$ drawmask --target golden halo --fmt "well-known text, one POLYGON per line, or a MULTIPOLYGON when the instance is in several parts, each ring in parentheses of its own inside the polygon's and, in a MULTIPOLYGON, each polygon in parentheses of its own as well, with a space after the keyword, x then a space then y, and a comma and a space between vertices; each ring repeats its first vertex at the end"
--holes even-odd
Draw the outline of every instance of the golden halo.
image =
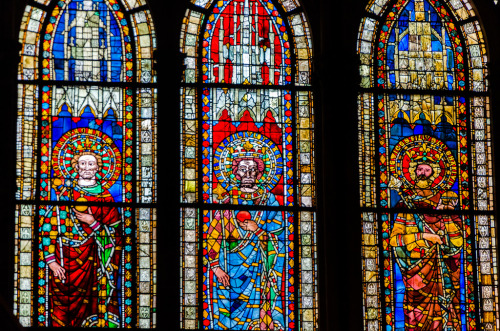
POLYGON ((74 180, 78 174, 77 170, 72 166, 71 161, 75 155, 86 152, 95 154, 101 158, 102 162, 102 166, 96 174, 96 178, 103 188, 107 189, 111 187, 121 175, 122 165, 122 159, 120 151, 109 136, 100 131, 88 128, 77 128, 66 133, 60 138, 53 150, 52 156, 53 178, 64 180, 69 179, 74 180))
POLYGON ((234 160, 238 158, 259 158, 264 162, 265 166, 262 177, 258 179, 258 184, 271 190, 278 184, 283 172, 283 160, 282 155, 277 145, 269 138, 259 133, 247 131, 242 131, 231 135, 225 138, 215 151, 214 160, 214 173, 221 184, 225 189, 231 185, 239 185, 232 169, 234 160))
POLYGON ((415 169, 420 164, 428 164, 434 171, 430 178, 431 184, 431 188, 442 190, 449 190, 454 184, 456 180, 458 171, 457 165, 454 156, 444 142, 434 137, 426 135, 415 135, 403 139, 395 146, 390 157, 389 168, 391 175, 393 176, 406 187, 414 187, 416 180, 415 169))

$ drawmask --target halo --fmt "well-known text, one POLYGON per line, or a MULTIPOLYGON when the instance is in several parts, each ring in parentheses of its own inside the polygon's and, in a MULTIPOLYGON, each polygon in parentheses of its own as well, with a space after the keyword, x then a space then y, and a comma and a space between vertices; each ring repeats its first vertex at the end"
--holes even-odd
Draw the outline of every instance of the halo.
POLYGON ((258 185, 271 191, 278 184, 283 172, 283 160, 282 155, 277 145, 269 138, 259 133, 246 131, 242 131, 229 136, 222 141, 217 148, 214 155, 214 172, 218 180, 225 189, 230 185, 238 185, 239 182, 233 172, 233 160, 240 158, 256 158, 261 159, 264 163, 265 168, 262 175, 258 180, 258 185))
POLYGON ((52 155, 52 164, 55 178, 75 179, 78 174, 77 170, 70 164, 74 156, 80 153, 89 152, 100 156, 102 161, 102 166, 96 174, 96 176, 102 187, 106 189, 112 186, 120 176, 122 167, 120 151, 114 143, 112 138, 100 131, 88 128, 77 128, 66 133, 61 137, 54 148, 52 155))
POLYGON ((424 163, 432 167, 434 172, 430 179, 432 183, 430 187, 442 190, 448 190, 452 187, 456 180, 458 171, 455 159, 451 152, 444 142, 436 138, 426 135, 415 135, 403 139, 395 146, 390 158, 390 162, 389 166, 391 174, 406 187, 414 187, 416 179, 415 170, 418 165, 424 163))

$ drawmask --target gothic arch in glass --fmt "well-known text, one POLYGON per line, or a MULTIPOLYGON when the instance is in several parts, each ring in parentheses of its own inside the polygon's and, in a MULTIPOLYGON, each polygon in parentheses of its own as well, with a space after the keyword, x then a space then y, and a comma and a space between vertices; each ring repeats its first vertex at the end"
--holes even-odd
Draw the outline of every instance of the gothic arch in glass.
POLYGON ((19 37, 22 45, 18 82, 17 184, 15 286, 14 311, 23 326, 52 327, 128 327, 151 328, 156 324, 156 143, 156 75, 153 65, 153 52, 156 47, 155 33, 149 10, 145 0, 29 0, 25 11, 19 37))
POLYGON ((181 91, 181 250, 181 329, 282 330, 317 330, 317 299, 315 160, 313 100, 311 82, 312 53, 310 32, 306 17, 298 1, 247 0, 193 1, 186 12, 181 35, 180 48, 186 59, 181 91))
POLYGON ((478 16, 471 2, 467 0, 371 0, 368 5, 359 31, 358 52, 360 57, 359 130, 360 199, 362 213, 362 239, 364 330, 498 330, 498 285, 496 229, 492 167, 490 112, 486 43, 478 16))

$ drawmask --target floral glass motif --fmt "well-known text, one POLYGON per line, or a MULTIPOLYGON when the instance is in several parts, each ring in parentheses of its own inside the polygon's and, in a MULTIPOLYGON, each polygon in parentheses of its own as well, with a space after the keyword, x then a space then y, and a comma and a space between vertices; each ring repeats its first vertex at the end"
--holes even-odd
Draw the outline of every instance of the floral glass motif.
POLYGON ((358 49, 361 60, 361 90, 359 95, 360 183, 363 243, 364 319, 365 330, 498 330, 498 292, 496 261, 496 248, 491 161, 491 131, 486 119, 489 115, 489 97, 473 94, 489 90, 484 74, 487 56, 480 25, 469 1, 404 0, 400 1, 373 0, 366 9, 372 14, 362 20, 358 49))
POLYGON ((150 65, 153 59, 154 31, 148 8, 138 1, 98 0, 68 0, 64 1, 39 1, 36 8, 27 6, 19 40, 23 45, 21 64, 19 68, 18 155, 18 206, 16 212, 16 267, 15 312, 23 326, 58 327, 152 328, 156 323, 156 210, 153 204, 156 198, 156 168, 154 163, 156 147, 156 87, 140 85, 157 81, 150 65))
POLYGON ((315 223, 314 137, 312 92, 304 88, 298 92, 294 86, 309 86, 311 51, 308 24, 300 8, 290 14, 280 14, 292 8, 299 8, 294 1, 279 2, 267 0, 234 0, 230 1, 192 1, 200 10, 190 9, 184 21, 181 38, 181 51, 186 54, 186 68, 181 93, 182 127, 182 150, 181 187, 182 193, 181 228, 182 257, 181 280, 182 329, 234 330, 317 330, 317 281, 315 223), (196 55, 201 52, 201 62, 197 64, 196 55), (210 14, 204 16, 202 8, 207 8, 210 14), (299 60, 294 62, 293 51, 299 60))

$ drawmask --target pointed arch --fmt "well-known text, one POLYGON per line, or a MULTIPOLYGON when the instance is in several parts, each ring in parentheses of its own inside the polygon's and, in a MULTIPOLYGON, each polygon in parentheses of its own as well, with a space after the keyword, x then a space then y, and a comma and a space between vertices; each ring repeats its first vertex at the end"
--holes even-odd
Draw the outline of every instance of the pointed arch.
POLYGON ((363 235, 364 324, 366 330, 418 328, 442 329, 448 327, 454 330, 496 330, 498 321, 496 249, 496 225, 494 207, 489 96, 486 42, 477 13, 470 1, 406 0, 402 1, 372 0, 366 8, 366 17, 362 19, 358 40, 361 80, 359 97, 360 199, 363 235), (432 168, 434 175, 425 175, 417 167, 432 168), (438 184, 439 177, 447 180, 438 184))
POLYGON ((306 16, 298 1, 251 0, 213 1, 193 0, 186 12, 181 32, 180 49, 186 58, 181 93, 181 193, 181 253, 182 259, 181 280, 181 328, 186 329, 261 329, 290 330, 295 329, 316 330, 318 326, 316 239, 316 197, 313 95, 311 78, 312 64, 312 47, 310 31, 306 16), (254 174, 244 185, 239 172, 246 166, 252 166, 254 174), (227 281, 232 289, 231 299, 221 282, 227 281), (256 228, 251 230, 239 221, 252 222, 256 228))
POLYGON ((153 328, 156 324, 156 151, 156 74, 154 66, 155 30, 146 0, 32 0, 26 8, 20 32, 21 58, 19 65, 19 85, 17 183, 15 292, 14 311, 23 326, 51 327, 56 326, 84 326, 153 328))

